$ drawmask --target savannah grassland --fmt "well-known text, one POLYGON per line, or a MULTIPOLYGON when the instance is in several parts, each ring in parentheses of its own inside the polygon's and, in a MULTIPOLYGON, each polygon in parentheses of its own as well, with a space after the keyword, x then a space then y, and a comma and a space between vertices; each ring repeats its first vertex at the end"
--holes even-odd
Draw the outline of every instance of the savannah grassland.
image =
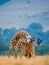
POLYGON ((29 59, 24 57, 20 58, 21 57, 15 58, 14 57, 14 56, 9 57, 9 58, 6 56, 0 56, 0 65, 49 65, 49 55, 44 55, 46 56, 37 56, 29 59))

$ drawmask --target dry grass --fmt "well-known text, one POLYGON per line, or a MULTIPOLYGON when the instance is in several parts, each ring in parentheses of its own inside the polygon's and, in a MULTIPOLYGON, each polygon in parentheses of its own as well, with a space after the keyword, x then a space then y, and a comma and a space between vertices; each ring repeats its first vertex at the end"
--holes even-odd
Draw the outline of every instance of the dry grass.
POLYGON ((49 56, 47 55, 48 56, 44 55, 46 56, 37 56, 33 58, 31 58, 29 59, 24 57, 20 58, 21 57, 15 58, 12 56, 9 58, 6 56, 0 56, 0 65, 49 65, 49 56))

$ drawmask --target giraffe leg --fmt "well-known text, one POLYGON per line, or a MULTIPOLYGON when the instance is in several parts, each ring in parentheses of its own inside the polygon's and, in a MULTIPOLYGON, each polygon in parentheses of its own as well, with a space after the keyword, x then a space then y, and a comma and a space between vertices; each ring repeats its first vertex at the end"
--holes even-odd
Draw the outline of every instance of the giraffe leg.
POLYGON ((29 53, 27 49, 25 56, 25 57, 29 58, 33 57, 32 56, 30 51, 29 53))
POLYGON ((23 50, 21 48, 22 54, 21 52, 20 59, 23 55, 23 50))
POLYGON ((33 57, 32 56, 30 52, 29 54, 29 58, 33 57))
POLYGON ((15 48, 15 52, 14 57, 17 57, 18 55, 18 53, 19 49, 17 45, 15 48))
POLYGON ((21 52, 20 59, 24 54, 25 56, 25 50, 23 49, 21 49, 22 53, 21 52))
POLYGON ((9 51, 7 55, 8 55, 9 58, 12 51, 12 49, 13 47, 11 43, 10 46, 9 51))
POLYGON ((35 49, 33 45, 31 53, 32 57, 35 57, 35 49))

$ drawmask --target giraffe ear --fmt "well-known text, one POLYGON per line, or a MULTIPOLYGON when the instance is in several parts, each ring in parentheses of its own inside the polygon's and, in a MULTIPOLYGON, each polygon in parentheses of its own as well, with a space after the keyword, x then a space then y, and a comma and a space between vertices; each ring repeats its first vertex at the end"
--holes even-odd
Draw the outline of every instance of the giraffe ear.
POLYGON ((37 41, 41 40, 39 39, 38 37, 37 41))
POLYGON ((42 41, 43 40, 40 40, 40 44, 42 41))

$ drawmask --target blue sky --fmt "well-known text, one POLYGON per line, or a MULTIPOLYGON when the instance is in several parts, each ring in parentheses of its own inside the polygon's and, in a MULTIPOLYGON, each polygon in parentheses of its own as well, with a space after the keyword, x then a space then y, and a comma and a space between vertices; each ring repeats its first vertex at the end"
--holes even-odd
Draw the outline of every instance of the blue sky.
POLYGON ((49 0, 0 0, 0 27, 5 28, 17 27, 15 28, 17 29, 22 28, 26 28, 32 23, 39 23, 43 26, 44 30, 43 28, 44 31, 49 30, 49 0))

